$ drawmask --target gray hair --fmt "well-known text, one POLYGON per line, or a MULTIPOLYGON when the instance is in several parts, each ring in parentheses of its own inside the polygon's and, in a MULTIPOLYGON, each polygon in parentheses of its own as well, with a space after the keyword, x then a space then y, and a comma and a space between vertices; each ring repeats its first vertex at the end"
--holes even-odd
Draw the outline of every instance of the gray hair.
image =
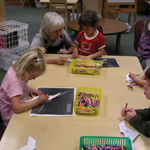
POLYGON ((41 24, 40 31, 39 31, 41 36, 43 37, 41 38, 48 39, 48 37, 49 33, 50 33, 60 28, 64 28, 65 25, 64 20, 60 15, 55 12, 49 12, 45 14, 42 20, 41 24))

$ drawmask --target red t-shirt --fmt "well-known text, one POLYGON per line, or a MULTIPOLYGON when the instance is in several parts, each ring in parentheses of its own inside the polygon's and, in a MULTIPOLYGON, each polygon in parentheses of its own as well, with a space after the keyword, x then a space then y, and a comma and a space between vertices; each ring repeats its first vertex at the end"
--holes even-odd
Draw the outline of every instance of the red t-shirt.
POLYGON ((78 53, 81 55, 88 55, 92 54, 105 47, 106 46, 105 43, 104 35, 97 30, 97 32, 95 36, 91 38, 89 38, 86 36, 86 32, 85 34, 84 31, 79 32, 75 39, 75 41, 78 45, 79 43, 78 53))

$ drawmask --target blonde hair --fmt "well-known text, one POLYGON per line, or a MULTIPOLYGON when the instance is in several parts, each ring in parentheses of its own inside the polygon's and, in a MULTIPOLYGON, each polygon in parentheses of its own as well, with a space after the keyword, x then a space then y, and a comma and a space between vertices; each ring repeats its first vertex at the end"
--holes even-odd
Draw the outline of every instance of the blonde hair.
POLYGON ((39 47, 32 47, 28 52, 24 54, 15 62, 14 61, 13 68, 16 73, 16 77, 17 76, 19 80, 26 81, 29 75, 29 74, 33 74, 40 75, 46 70, 46 62, 43 56, 46 51, 45 48, 39 47))
POLYGON ((40 31, 39 31, 41 36, 43 37, 41 38, 48 39, 48 37, 49 33, 50 33, 60 28, 64 28, 65 26, 64 20, 60 15, 55 12, 47 12, 44 16, 41 22, 41 24, 40 31))

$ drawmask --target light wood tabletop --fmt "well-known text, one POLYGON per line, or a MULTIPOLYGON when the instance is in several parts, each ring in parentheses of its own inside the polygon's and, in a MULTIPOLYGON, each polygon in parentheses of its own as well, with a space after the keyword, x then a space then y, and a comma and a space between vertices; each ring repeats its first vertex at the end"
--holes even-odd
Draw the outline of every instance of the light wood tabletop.
MULTIPOLYGON (((100 76, 91 75, 75 74, 70 74, 70 63, 66 62, 63 66, 53 64, 49 64, 48 63, 46 73, 34 80, 28 81, 28 86, 32 88, 43 87, 72 87, 76 88, 81 87, 93 87, 102 89, 101 102, 99 114, 98 116, 81 115, 77 115, 73 117, 29 117, 30 111, 25 112, 16 114, 13 115, 7 128, 0 143, 0 150, 16 150, 26 145, 27 145, 28 136, 30 136, 36 140, 36 150, 55 150, 59 149, 66 150, 79 150, 79 142, 81 136, 102 136, 125 137, 120 131, 118 126, 124 119, 120 114, 123 107, 128 103, 128 107, 132 107, 137 109, 141 108, 148 108, 150 105, 150 101, 147 100, 144 94, 144 89, 137 86, 133 88, 128 87, 126 81, 125 76, 130 72, 137 74, 143 75, 143 71, 137 57, 119 56, 103 56, 109 58, 115 57, 120 66, 121 67, 111 68, 102 68, 100 76)), ((150 150, 150 145, 149 138, 145 137, 144 135, 140 134, 134 142, 136 150, 150 150)), ((126 126, 130 129, 136 131, 126 120, 125 122, 126 126)), ((47 54, 46 57, 58 57, 58 54, 47 54)), ((68 59, 72 59, 71 55, 62 55, 68 57, 68 59)))
MULTIPOLYGON (((103 34, 106 35, 110 35, 117 34, 116 43, 116 52, 118 52, 119 54, 120 50, 121 34, 127 30, 128 28, 128 26, 123 22, 117 20, 104 18, 99 18, 99 25, 101 25, 103 29, 103 34)), ((73 20, 69 22, 68 23, 68 27, 75 31, 79 31, 78 19, 74 20, 73 20)))

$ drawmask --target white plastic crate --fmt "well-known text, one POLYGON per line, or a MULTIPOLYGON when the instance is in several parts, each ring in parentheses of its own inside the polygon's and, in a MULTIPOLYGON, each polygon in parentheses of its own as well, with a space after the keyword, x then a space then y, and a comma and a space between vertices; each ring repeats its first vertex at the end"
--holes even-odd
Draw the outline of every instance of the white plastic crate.
POLYGON ((10 51, 14 48, 23 46, 27 45, 28 41, 28 24, 23 23, 11 20, 9 21, 8 21, 0 23, 0 51, 10 51))
POLYGON ((0 52, 0 69, 4 70, 5 71, 6 71, 12 66, 13 62, 14 61, 15 61, 23 54, 27 52, 29 47, 29 42, 27 45, 15 48, 13 50, 9 52, 0 52))

